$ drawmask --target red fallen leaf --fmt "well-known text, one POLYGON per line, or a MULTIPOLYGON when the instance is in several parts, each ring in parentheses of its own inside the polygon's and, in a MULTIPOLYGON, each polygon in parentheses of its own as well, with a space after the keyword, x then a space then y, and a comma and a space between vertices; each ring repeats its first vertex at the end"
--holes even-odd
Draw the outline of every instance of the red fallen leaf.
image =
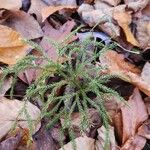
POLYGON ((141 124, 143 122, 148 118, 148 116, 145 104, 144 103, 138 89, 135 89, 132 96, 129 98, 128 103, 129 106, 125 106, 121 108, 122 115, 123 127, 123 132, 122 143, 124 143, 131 137, 135 135, 137 129, 141 124))
POLYGON ((132 137, 127 140, 125 144, 124 144, 120 150, 142 150, 144 146, 146 143, 146 139, 138 135, 136 135, 132 137))

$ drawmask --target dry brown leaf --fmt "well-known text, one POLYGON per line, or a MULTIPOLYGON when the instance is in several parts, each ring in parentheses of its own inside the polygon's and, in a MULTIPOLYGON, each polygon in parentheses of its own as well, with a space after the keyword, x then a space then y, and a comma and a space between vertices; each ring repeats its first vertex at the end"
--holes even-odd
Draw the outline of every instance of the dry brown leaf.
POLYGON ((120 150, 142 150, 146 143, 146 139, 138 135, 134 135, 136 136, 130 137, 131 138, 127 140, 125 144, 124 144, 120 150))
POLYGON ((10 77, 8 78, 6 78, 3 83, 2 87, 0 89, 0 97, 3 97, 8 90, 11 86, 12 82, 12 78, 10 77))
MULTIPOLYGON (((76 23, 72 20, 73 21, 68 21, 62 26, 57 30, 52 27, 48 22, 46 22, 44 27, 43 28, 44 34, 45 36, 50 38, 52 40, 57 40, 55 41, 59 42, 67 37, 68 35, 71 31, 75 24, 76 23)), ((58 59, 58 55, 56 49, 44 38, 46 37, 44 37, 41 42, 40 44, 43 48, 47 54, 49 58, 53 60, 54 61, 56 61, 58 59)), ((73 37, 68 43, 76 39, 76 37, 73 37)))
POLYGON ((9 27, 10 27, 18 32, 25 38, 29 39, 33 39, 38 38, 43 36, 43 33, 41 28, 38 23, 33 17, 26 13, 22 11, 5 10, 5 16, 7 13, 7 17, 8 16, 6 20, 3 24, 9 27))
POLYGON ((18 60, 22 58, 26 55, 27 51, 29 48, 29 46, 23 43, 21 39, 21 35, 15 31, 10 28, 6 27, 7 26, 0 25, 0 61, 7 64, 11 65, 15 64, 18 60))
POLYGON ((131 83, 137 87, 143 92, 147 95, 150 96, 150 85, 142 79, 140 75, 140 71, 137 67, 132 64, 129 63, 124 60, 124 56, 114 51, 107 51, 100 59, 101 65, 103 66, 107 66, 108 70, 110 74, 119 74, 121 78, 122 79, 126 81, 131 83))
MULTIPOLYGON (((97 130, 98 132, 98 138, 97 136, 98 140, 96 140, 96 145, 95 143, 96 149, 97 150, 103 150, 104 148, 105 140, 106 132, 106 128, 103 126, 102 126, 97 130)), ((114 133, 114 128, 110 126, 109 127, 109 142, 108 146, 109 148, 107 149, 112 150, 116 150, 117 147, 114 133)))
POLYGON ((12 0, 1 0, 0 3, 1 1, 0 8, 11 9, 20 9, 22 5, 22 1, 20 0, 14 0, 16 1, 12 0))
POLYGON ((131 22, 131 15, 129 12, 121 11, 117 11, 119 10, 115 11, 114 10, 113 17, 118 23, 121 28, 122 26, 123 31, 124 30, 126 37, 127 41, 134 45, 135 46, 139 46, 139 44, 132 33, 129 27, 129 26, 131 22))
POLYGON ((41 24, 42 20, 42 15, 41 11, 44 7, 45 9, 47 5, 42 1, 40 0, 31 0, 31 5, 29 9, 28 13, 33 14, 35 14, 37 18, 38 22, 40 22, 41 24))
POLYGON ((124 55, 118 54, 117 52, 110 50, 106 52, 103 56, 104 57, 100 57, 100 61, 102 66, 107 66, 110 72, 111 73, 113 74, 118 73, 124 76, 127 74, 125 73, 131 72, 137 74, 141 73, 140 72, 140 71, 135 65, 131 64, 130 63, 125 61, 124 59, 124 55))
POLYGON ((64 9, 73 10, 77 9, 76 8, 75 6, 68 6, 70 5, 66 6, 65 5, 63 6, 50 6, 42 9, 42 21, 43 21, 49 16, 57 11, 64 9))
MULTIPOLYGON (((95 140, 91 138, 89 138, 85 136, 86 137, 80 137, 75 139, 76 144, 77 148, 77 150, 95 150, 95 140)), ((67 143, 69 144, 64 145, 64 150, 73 150, 72 143, 72 142, 67 143)), ((63 148, 62 148, 58 150, 63 150, 63 148)))
POLYGON ((100 1, 105 2, 113 6, 117 6, 121 1, 122 0, 102 0, 100 1))
POLYGON ((150 20, 148 20, 140 19, 140 20, 136 22, 137 28, 136 36, 141 48, 143 49, 147 49, 150 48, 150 20))
POLYGON ((144 124, 139 127, 138 130, 138 135, 139 135, 146 138, 146 139, 150 139, 150 127, 149 129, 150 125, 150 119, 149 119, 145 122, 144 123, 144 124))
POLYGON ((144 100, 144 102, 146 106, 148 114, 149 116, 150 114, 150 97, 146 97, 144 100))
MULTIPOLYGON (((19 116, 18 115, 20 111, 23 107, 25 103, 24 101, 20 101, 15 99, 14 100, 10 100, 4 97, 1 97, 0 100, 0 111, 0 139, 8 133, 14 124, 16 120, 17 121, 17 125, 22 127, 23 128, 28 128, 27 117, 24 113, 19 116)), ((34 105, 29 102, 26 103, 26 107, 28 114, 29 114, 31 119, 33 122, 34 123, 39 116, 40 114, 40 110, 34 105)), ((38 130, 40 126, 40 124, 38 124, 34 130, 34 132, 38 130)))
POLYGON ((136 131, 143 121, 144 122, 148 117, 148 116, 145 104, 144 103, 138 89, 135 89, 132 96, 129 98, 128 103, 129 106, 127 106, 127 105, 121 108, 122 114, 123 128, 123 132, 122 143, 124 143, 131 137, 135 135, 136 131))

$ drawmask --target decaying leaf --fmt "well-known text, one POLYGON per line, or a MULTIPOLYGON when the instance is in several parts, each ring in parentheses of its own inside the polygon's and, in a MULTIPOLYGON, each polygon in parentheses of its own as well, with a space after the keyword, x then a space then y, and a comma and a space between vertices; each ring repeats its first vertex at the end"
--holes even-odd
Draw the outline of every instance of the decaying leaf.
MULTIPOLYGON (((51 39, 52 40, 57 40, 55 41, 59 42, 66 38, 71 31, 75 24, 76 23, 72 20, 73 21, 68 21, 62 26, 61 26, 59 30, 54 29, 48 22, 46 22, 44 28, 43 26, 44 36, 45 36, 40 43, 40 44, 47 54, 49 58, 53 60, 54 61, 56 61, 58 58, 58 56, 56 48, 51 45, 53 44, 49 44, 51 43, 47 41, 45 37, 47 37, 51 39)), ((70 42, 76 39, 76 37, 71 37, 73 38, 69 39, 70 40, 66 42, 70 42)))
POLYGON ((122 113, 123 129, 123 135, 122 142, 125 143, 125 141, 129 139, 130 137, 135 136, 136 131, 137 129, 141 124, 143 122, 148 118, 148 116, 145 104, 144 103, 138 89, 135 89, 133 94, 128 101, 128 105, 130 106, 125 106, 121 108, 122 113))
MULTIPOLYGON (((76 144, 77 148, 77 150, 85 150, 83 149, 88 150, 95 150, 95 140, 91 138, 89 138, 85 136, 86 137, 79 137, 75 139, 76 144)), ((72 142, 67 143, 69 144, 64 145, 64 150, 73 150, 72 143, 72 142)), ((63 150, 63 148, 62 148, 58 150, 63 150)))
POLYGON ((143 92, 147 95, 150 96, 150 85, 141 78, 140 71, 135 65, 131 64, 130 63, 125 61, 123 55, 116 53, 118 52, 112 51, 107 51, 104 56, 100 58, 101 65, 103 66, 107 66, 108 70, 110 74, 119 74, 121 78, 122 79, 126 81, 131 83, 137 87, 143 92))
POLYGON ((16 1, 12 0, 1 0, 0 3, 1 1, 0 8, 9 9, 20 9, 22 5, 22 1, 20 0, 14 0, 16 1))
POLYGON ((146 143, 146 139, 138 135, 134 135, 136 136, 130 137, 131 138, 127 140, 125 144, 124 144, 120 150, 142 150, 144 146, 146 143))
POLYGON ((146 138, 146 139, 150 139, 150 119, 149 119, 145 122, 144 123, 144 124, 139 127, 138 130, 138 135, 139 135, 146 138))
POLYGON ((150 63, 148 62, 147 61, 142 70, 141 77, 146 83, 150 85, 150 75, 149 77, 150 73, 150 63))
POLYGON ((74 6, 68 6, 70 5, 66 6, 65 5, 63 6, 50 6, 42 9, 42 21, 43 21, 49 16, 57 11, 64 9, 73 10, 77 8, 74 6))
POLYGON ((41 28, 38 23, 33 17, 26 13, 22 11, 6 10, 5 11, 5 15, 8 16, 6 20, 3 24, 15 30, 20 33, 23 37, 29 39, 33 39, 38 38, 43 36, 43 33, 41 28))
POLYGON ((11 87, 12 82, 12 78, 11 77, 6 79, 5 79, 3 84, 1 88, 0 89, 0 97, 3 97, 8 89, 11 87))
MULTIPOLYGON (((0 131, 0 139, 8 133, 11 129, 15 122, 16 121, 17 121, 17 125, 22 127, 23 128, 28 128, 27 117, 24 113, 20 115, 19 114, 19 113, 24 106, 25 102, 17 100, 10 100, 6 98, 2 97, 0 99, 0 131)), ((40 114, 40 110, 35 106, 29 102, 26 103, 26 107, 28 114, 29 114, 31 119, 33 122, 34 123, 39 116, 40 114)), ((34 132, 38 130, 40 126, 40 124, 39 123, 33 131, 34 132)))
MULTIPOLYGON (((103 126, 102 126, 97 130, 98 132, 98 138, 97 136, 98 140, 96 140, 96 150, 103 150, 104 148, 105 140, 106 132, 106 128, 103 126)), ((110 126, 109 127, 109 140, 108 149, 112 150, 116 150, 116 143, 114 133, 114 128, 110 126)))
POLYGON ((7 26, 0 25, 0 61, 7 64, 11 65, 16 63, 17 61, 18 60, 22 58, 26 55, 27 51, 29 48, 29 46, 24 43, 23 42, 21 39, 22 38, 20 34, 10 28, 6 27, 7 26))
POLYGON ((41 0, 31 0, 31 5, 29 9, 28 13, 33 14, 35 14, 38 21, 39 22, 41 23, 42 21, 42 12, 41 12, 43 8, 46 8, 48 6, 41 0))
POLYGON ((150 20, 145 20, 139 19, 141 20, 137 21, 136 26, 137 24, 137 32, 136 33, 137 39, 139 42, 141 48, 146 49, 150 48, 150 20))
POLYGON ((113 15, 114 19, 118 22, 119 26, 122 27, 123 31, 124 30, 126 37, 127 41, 134 45, 134 46, 138 46, 139 45, 137 41, 134 37, 134 36, 131 31, 129 27, 129 26, 131 22, 131 14, 129 12, 125 11, 114 11, 113 15))
POLYGON ((102 2, 105 2, 113 6, 117 6, 121 1, 122 0, 102 0, 102 2))

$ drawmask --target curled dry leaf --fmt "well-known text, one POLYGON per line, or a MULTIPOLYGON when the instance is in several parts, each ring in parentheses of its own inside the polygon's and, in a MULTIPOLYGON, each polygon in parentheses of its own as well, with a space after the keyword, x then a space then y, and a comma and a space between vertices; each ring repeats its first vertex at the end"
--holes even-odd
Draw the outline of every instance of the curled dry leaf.
POLYGON ((43 36, 43 33, 41 28, 38 23, 33 17, 26 13, 22 11, 6 10, 5 9, 5 14, 7 18, 5 22, 3 24, 15 30, 20 33, 23 37, 29 39, 33 39, 38 38, 43 36))
POLYGON ((49 16, 57 11, 64 9, 70 10, 74 10, 77 8, 74 6, 68 6, 70 5, 66 6, 65 5, 63 6, 52 6, 46 7, 42 9, 42 21, 43 21, 49 16))
POLYGON ((0 8, 9 9, 20 9, 22 5, 22 1, 20 0, 14 0, 16 1, 12 0, 1 0, 0 3, 1 1, 0 8))
POLYGON ((144 100, 144 102, 146 106, 148 114, 149 116, 150 114, 150 97, 146 97, 144 100))
POLYGON ((27 51, 29 48, 29 46, 24 43, 23 42, 21 39, 21 35, 15 31, 10 28, 6 27, 7 26, 0 25, 0 61, 7 64, 11 65, 15 64, 18 60, 22 58, 26 55, 27 51))
POLYGON ((28 13, 33 14, 35 14, 38 21, 39 22, 41 23, 42 21, 42 12, 41 12, 43 8, 46 8, 48 6, 41 0, 31 0, 31 5, 29 9, 28 13))
POLYGON ((117 21, 120 27, 122 27, 123 31, 124 30, 126 37, 127 41, 134 45, 135 46, 139 46, 139 44, 132 33, 129 27, 129 26, 131 22, 131 14, 129 12, 122 10, 124 11, 116 10, 115 10, 113 14, 113 18, 117 21))
POLYGON ((142 150, 146 143, 146 139, 138 135, 134 135, 136 136, 130 137, 130 140, 129 138, 123 146, 122 146, 120 150, 142 150))
MULTIPOLYGON (((97 130, 98 132, 98 138, 97 136, 98 140, 96 140, 96 145, 95 143, 96 147, 96 150, 103 150, 104 148, 105 140, 106 132, 106 128, 103 126, 102 126, 97 130)), ((116 140, 115 142, 114 128, 110 126, 109 127, 109 142, 108 146, 109 148, 107 149, 112 150, 116 150, 117 149, 116 140)))
POLYGON ((150 96, 150 85, 142 78, 140 74, 140 70, 135 66, 134 65, 129 63, 124 60, 124 56, 114 51, 107 51, 104 55, 104 56, 100 58, 101 65, 103 66, 107 66, 109 74, 119 74, 121 79, 125 80, 126 81, 131 83, 137 87, 143 92, 147 95, 150 96))
MULTIPOLYGON (((75 139, 77 150, 85 150, 83 149, 88 150, 95 150, 95 140, 91 138, 89 138, 85 136, 83 137, 79 137, 75 139)), ((64 145, 64 150, 73 150, 72 143, 72 142, 67 143, 69 144, 64 145)), ((63 150, 63 148, 62 148, 58 150, 63 150)))
POLYGON ((129 98, 128 103, 129 106, 127 106, 127 105, 121 108, 122 115, 123 127, 123 132, 122 143, 124 143, 131 137, 135 135, 136 131, 143 121, 144 122, 148 117, 148 116, 145 104, 144 103, 138 89, 135 89, 132 96, 129 98))
MULTIPOLYGON (((15 100, 10 100, 4 97, 1 97, 0 100, 0 132, 0 139, 8 133, 11 129, 15 122, 16 121, 17 121, 17 125, 22 127, 23 128, 28 128, 27 117, 24 113, 20 115, 19 114, 19 113, 24 106, 25 102, 14 99, 15 100)), ((28 114, 29 114, 31 119, 33 122, 34 123, 39 116, 40 114, 40 110, 35 106, 29 102, 26 103, 26 107, 28 114)), ((39 129, 40 125, 39 123, 34 130, 33 132, 37 131, 39 129)))

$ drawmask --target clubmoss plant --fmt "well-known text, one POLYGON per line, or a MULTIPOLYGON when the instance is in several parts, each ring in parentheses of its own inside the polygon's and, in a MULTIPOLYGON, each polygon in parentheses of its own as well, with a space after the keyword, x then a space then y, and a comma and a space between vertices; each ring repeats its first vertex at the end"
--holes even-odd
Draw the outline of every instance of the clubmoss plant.
MULTIPOLYGON (((40 57, 35 56, 31 55, 26 56, 11 68, 5 68, 3 71, 3 76, 1 79, 1 86, 7 76, 11 74, 13 77, 13 81, 10 94, 13 98, 13 89, 17 79, 18 74, 21 72, 32 68, 40 70, 39 76, 34 83, 29 86, 24 97, 25 102, 27 100, 31 101, 34 97, 38 97, 43 103, 43 105, 41 108, 41 115, 39 118, 39 120, 45 117, 51 121, 47 124, 48 129, 58 122, 63 118, 64 122, 63 120, 61 131, 61 135, 67 128, 70 140, 74 141, 75 135, 73 130, 71 116, 74 111, 78 111, 80 114, 80 127, 81 133, 85 131, 90 125, 88 113, 88 108, 95 108, 99 113, 102 119, 104 125, 106 129, 106 139, 104 149, 107 149, 108 143, 109 121, 109 117, 106 110, 104 106, 105 98, 106 94, 111 96, 115 96, 122 100, 123 99, 117 92, 106 86, 106 83, 115 76, 109 75, 104 73, 105 68, 96 65, 98 57, 102 57, 105 52, 110 49, 114 48, 115 44, 105 45, 101 42, 93 41, 92 39, 88 38, 81 42, 80 41, 76 41, 66 45, 66 41, 73 36, 75 32, 71 33, 64 41, 58 42, 48 39, 50 43, 57 49, 58 57, 58 61, 53 61, 49 59, 40 46, 35 43, 30 41, 25 41, 29 44, 32 45, 35 49, 40 51, 41 55, 40 57), (35 63, 36 60, 40 60, 44 62, 39 65, 35 63), (57 81, 51 81, 50 79, 58 77, 57 81), (62 58, 66 58, 61 64, 59 60, 62 58), (89 93, 93 93, 94 97, 93 99, 89 93)), ((28 110, 24 108, 24 113, 26 113, 28 118, 30 118, 28 113, 25 111, 28 110)), ((76 149, 75 143, 73 142, 74 149, 76 149)), ((60 144, 63 145, 63 142, 60 144)), ((30 127, 31 129, 31 122, 30 127)))

